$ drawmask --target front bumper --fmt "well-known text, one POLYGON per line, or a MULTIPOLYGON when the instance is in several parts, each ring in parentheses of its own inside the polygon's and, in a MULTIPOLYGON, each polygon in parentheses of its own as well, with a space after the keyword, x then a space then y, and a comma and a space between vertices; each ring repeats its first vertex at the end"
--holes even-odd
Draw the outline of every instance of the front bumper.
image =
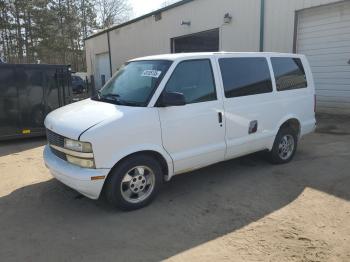
POLYGON ((44 160, 47 167, 50 171, 53 176, 58 180, 69 187, 72 188, 91 199, 98 199, 102 190, 105 180, 110 170, 108 169, 91 169, 81 168, 77 166, 71 164, 59 158, 53 154, 49 146, 47 145, 44 150, 44 160), (105 179, 96 180, 92 180, 92 177, 103 177, 104 175, 105 179))

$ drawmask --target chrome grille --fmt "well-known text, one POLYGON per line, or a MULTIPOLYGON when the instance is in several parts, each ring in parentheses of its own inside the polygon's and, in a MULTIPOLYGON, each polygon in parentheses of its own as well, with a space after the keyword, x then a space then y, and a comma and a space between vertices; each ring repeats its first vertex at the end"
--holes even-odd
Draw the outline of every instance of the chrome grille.
POLYGON ((48 142, 51 145, 53 145, 64 148, 64 137, 60 135, 55 133, 48 129, 46 129, 47 138, 48 142))
MULTIPOLYGON (((64 148, 64 137, 60 135, 55 133, 48 129, 46 129, 46 133, 48 142, 49 145, 53 145, 64 148)), ((65 154, 51 147, 50 146, 51 151, 58 157, 61 159, 66 161, 67 159, 65 154)))
POLYGON ((64 153, 57 150, 51 147, 50 148, 53 153, 54 154, 61 159, 67 161, 66 153, 65 155, 64 153))

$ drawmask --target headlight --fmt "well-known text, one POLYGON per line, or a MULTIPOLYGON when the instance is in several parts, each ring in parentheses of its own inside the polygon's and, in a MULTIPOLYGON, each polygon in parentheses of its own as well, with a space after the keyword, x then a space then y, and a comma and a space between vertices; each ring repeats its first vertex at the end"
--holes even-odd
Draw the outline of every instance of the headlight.
POLYGON ((92 147, 91 143, 86 142, 82 142, 66 138, 65 137, 64 143, 64 147, 66 150, 70 150, 72 152, 66 152, 66 157, 68 162, 75 165, 85 168, 95 168, 95 165, 93 155, 92 147), (82 156, 78 155, 79 153, 84 154, 90 154, 92 158, 86 158, 86 156, 82 156), (74 152, 79 152, 76 156, 74 152))
POLYGON ((91 143, 86 142, 82 142, 69 139, 66 138, 64 141, 64 147, 67 149, 78 152, 88 153, 92 153, 92 147, 91 143))
POLYGON ((93 159, 84 159, 75 157, 68 155, 66 155, 67 161, 72 164, 85 168, 95 168, 95 164, 93 159))

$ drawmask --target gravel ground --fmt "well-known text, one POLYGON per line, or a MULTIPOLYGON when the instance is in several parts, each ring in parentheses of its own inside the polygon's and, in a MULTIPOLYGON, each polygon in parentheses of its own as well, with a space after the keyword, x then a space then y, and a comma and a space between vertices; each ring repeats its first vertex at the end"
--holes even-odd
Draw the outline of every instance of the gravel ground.
POLYGON ((161 260, 180 261, 350 261, 350 118, 321 115, 319 119, 318 132, 302 139, 294 161, 285 166, 271 166, 258 154, 218 164, 189 174, 178 176, 164 186, 159 196, 150 207, 130 213, 123 213, 109 207, 103 200, 95 201, 87 199, 53 179, 43 164, 42 153, 45 140, 37 139, 0 143, 0 261, 157 261, 161 260))

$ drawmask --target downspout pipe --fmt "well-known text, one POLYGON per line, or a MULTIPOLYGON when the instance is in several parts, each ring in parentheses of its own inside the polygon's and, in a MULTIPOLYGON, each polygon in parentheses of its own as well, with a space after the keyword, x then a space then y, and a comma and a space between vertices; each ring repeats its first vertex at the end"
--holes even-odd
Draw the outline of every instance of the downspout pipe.
POLYGON ((110 72, 110 76, 111 78, 113 73, 112 68, 112 60, 111 53, 110 38, 110 31, 107 31, 107 39, 108 45, 109 61, 110 72))
POLYGON ((260 7, 260 40, 259 51, 262 52, 264 51, 264 46, 265 28, 265 0, 261 0, 260 7))

